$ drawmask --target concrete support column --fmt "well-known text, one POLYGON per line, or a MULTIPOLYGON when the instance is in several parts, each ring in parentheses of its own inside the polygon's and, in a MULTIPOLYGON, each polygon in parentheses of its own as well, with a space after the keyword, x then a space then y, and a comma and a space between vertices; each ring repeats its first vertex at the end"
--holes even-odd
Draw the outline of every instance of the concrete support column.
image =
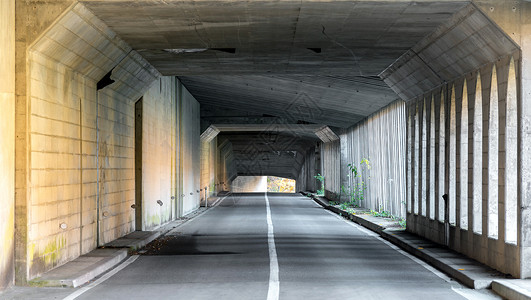
POLYGON ((416 134, 413 134, 414 122, 415 114, 414 116, 413 106, 408 105, 407 110, 407 117, 406 121, 407 127, 407 134, 406 132, 407 140, 407 151, 406 153, 407 157, 407 161, 406 170, 407 174, 406 176, 407 180, 406 197, 408 205, 407 206, 407 213, 413 212, 413 167, 412 169, 413 163, 413 138, 416 134))
MULTIPOLYGON (((522 52, 521 69, 518 73, 521 77, 521 85, 520 90, 521 94, 518 101, 518 132, 520 136, 518 147, 518 169, 519 189, 518 194, 519 198, 518 207, 520 208, 518 221, 519 235, 518 243, 520 250, 520 269, 522 278, 527 278, 531 277, 531 18, 528 17, 522 20, 521 35, 521 44, 522 52)), ((522 12, 522 16, 531 16, 531 3, 526 3, 522 12)))
POLYGON ((427 173, 428 159, 427 153, 428 147, 428 135, 427 126, 429 110, 428 101, 423 97, 421 101, 422 105, 422 113, 420 131, 420 148, 421 153, 420 164, 421 162, 420 171, 420 178, 421 178, 419 186, 420 187, 419 196, 419 214, 426 217, 426 198, 427 194, 426 191, 428 184, 428 171, 427 173))
MULTIPOLYGON (((462 185, 464 184, 462 178, 462 170, 465 166, 462 165, 462 151, 465 150, 463 146, 462 125, 462 110, 463 106, 462 99, 462 87, 459 83, 454 86, 454 92, 453 99, 455 107, 455 195, 455 223, 457 227, 462 227, 461 220, 461 204, 464 200, 462 198, 463 196, 462 191, 463 193, 462 185)), ((456 238, 456 243, 460 239, 456 238)))
POLYGON ((446 170, 445 166, 447 161, 446 160, 446 117, 445 119, 446 111, 446 104, 445 91, 443 88, 436 99, 436 129, 437 133, 436 156, 437 156, 436 163, 437 172, 436 173, 437 178, 436 195, 436 204, 438 207, 437 211, 438 221, 443 222, 444 220, 444 205, 442 197, 446 192, 446 170))
POLYGON ((411 177, 412 181, 412 190, 411 201, 412 207, 411 209, 412 213, 417 214, 419 213, 418 207, 419 196, 418 198, 419 192, 419 157, 420 159, 419 150, 419 114, 420 110, 416 102, 412 109, 413 115, 413 129, 412 138, 413 138, 411 151, 414 153, 412 154, 413 160, 411 177))
POLYGON ((15 176, 14 172, 15 162, 15 51, 15 0, 1 0, 0 5, 0 47, 0 59, 2 62, 2 72, 0 72, 0 120, 0 162, 0 208, 0 257, 0 291, 14 282, 14 241, 13 243, 15 209, 14 205, 15 185, 15 176))

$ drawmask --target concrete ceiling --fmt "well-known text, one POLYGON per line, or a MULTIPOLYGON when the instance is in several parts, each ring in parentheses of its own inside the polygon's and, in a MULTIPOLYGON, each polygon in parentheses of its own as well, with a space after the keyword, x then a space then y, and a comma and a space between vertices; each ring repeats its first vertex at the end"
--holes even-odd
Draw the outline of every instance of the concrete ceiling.
MULTIPOLYGON (((164 75, 178 76, 186 87, 202 105, 210 108, 203 127, 226 118, 227 112, 248 111, 248 118, 239 113, 233 123, 274 116, 293 124, 315 124, 347 128, 399 98, 378 75, 425 37, 450 20, 455 13, 468 5, 470 1, 444 0, 331 1, 319 0, 276 1, 252 0, 81 0, 90 9, 134 49, 164 75)), ((304 162, 304 153, 313 147, 319 139, 268 131, 258 132, 244 132, 242 124, 242 132, 221 133, 219 141, 229 140, 233 147, 234 167, 239 175, 270 175, 295 178, 304 162)))
POLYGON ((416 43, 446 21, 469 2, 452 0, 440 1, 427 0, 413 1, 396 0, 380 1, 313 1, 167 0, 85 0, 81 1, 163 74, 179 76, 190 91, 201 103, 232 107, 244 107, 260 113, 285 116, 285 111, 302 97, 308 99, 320 113, 311 114, 304 112, 289 113, 295 118, 312 123, 343 127, 349 127, 398 98, 377 76, 416 43))

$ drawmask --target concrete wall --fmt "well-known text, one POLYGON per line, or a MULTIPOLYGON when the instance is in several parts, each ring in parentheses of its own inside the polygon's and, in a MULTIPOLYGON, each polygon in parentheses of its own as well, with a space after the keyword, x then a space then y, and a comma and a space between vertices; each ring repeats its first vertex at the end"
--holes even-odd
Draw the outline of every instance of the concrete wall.
POLYGON ((413 184, 408 185, 408 230, 428 237, 444 244, 444 204, 441 197, 445 193, 449 194, 450 247, 513 276, 520 276, 517 241, 517 85, 519 58, 516 54, 501 59, 455 81, 444 87, 440 91, 425 95, 409 107, 408 125, 411 141, 407 160, 412 162, 407 173, 413 184))
MULTIPOLYGON (((524 236, 519 207, 527 197, 519 194, 527 184, 523 169, 530 163, 523 157, 528 149, 517 147, 524 144, 526 132, 524 120, 518 121, 518 115, 525 115, 520 94, 518 90, 521 82, 520 66, 523 62, 520 50, 515 42, 521 29, 516 26, 507 26, 511 33, 503 32, 497 24, 475 5, 470 5, 436 31, 422 40, 390 67, 380 75, 404 100, 408 100, 407 191, 408 199, 407 230, 445 244, 444 222, 450 222, 449 247, 516 277, 525 277, 522 266, 524 258, 521 254, 524 236), (441 197, 448 193, 448 219, 444 215, 444 204, 441 197)), ((515 6, 506 2, 490 1, 493 6, 485 6, 487 11, 503 10, 501 21, 519 22, 520 2, 515 6)))
POLYGON ((182 188, 181 192, 182 214, 184 215, 193 211, 199 206, 200 200, 201 186, 200 143, 200 108, 199 104, 195 99, 188 91, 185 87, 179 84, 179 91, 180 119, 180 129, 181 169, 182 167, 181 176, 182 188))
POLYGON ((321 167, 322 172, 321 175, 324 176, 325 186, 325 195, 328 199, 333 200, 339 200, 341 192, 341 145, 340 140, 335 140, 337 141, 322 143, 321 145, 322 149, 321 156, 322 154, 321 167))
POLYGON ((267 192, 267 176, 238 176, 232 181, 231 186, 231 192, 237 193, 258 192, 262 193, 267 192))
POLYGON ((171 198, 175 196, 175 170, 176 138, 175 134, 177 85, 175 77, 160 77, 142 97, 143 104, 142 115, 142 196, 143 230, 151 230, 171 220, 175 212, 175 201, 171 198))
POLYGON ((348 191, 349 187, 353 190, 356 184, 360 185, 362 180, 365 184, 364 199, 357 205, 377 211, 389 211, 392 215, 405 218, 406 214, 405 208, 406 198, 405 188, 406 184, 406 129, 406 107, 404 101, 397 101, 340 134, 341 148, 341 184, 347 192, 341 195, 341 201, 349 201, 348 191), (355 178, 347 166, 349 164, 356 166, 360 177, 355 178), (365 158, 368 163, 362 163, 365 158))
POLYGON ((216 182, 216 167, 218 155, 217 142, 217 137, 215 137, 209 141, 201 141, 201 199, 205 199, 205 189, 207 198, 216 194, 215 186, 216 182))
POLYGON ((319 147, 311 147, 304 155, 304 161, 301 167, 298 178, 296 180, 296 192, 303 191, 310 191, 315 192, 321 188, 315 177, 320 171, 320 160, 319 147))
POLYGON ((531 131, 531 81, 531 18, 531 3, 522 0, 514 1, 474 0, 475 4, 491 19, 513 40, 521 47, 521 60, 520 69, 517 74, 522 77, 517 82, 518 105, 517 109, 518 119, 517 132, 518 136, 517 173, 518 192, 517 197, 517 203, 518 211, 516 220, 517 224, 517 245, 519 252, 519 259, 520 278, 531 278, 531 175, 531 131))
POLYGON ((112 33, 109 29, 80 4, 70 10, 29 49, 28 114, 28 165, 27 216, 28 234, 26 247, 28 278, 32 278, 49 269, 59 265, 93 249, 98 244, 104 244, 134 230, 134 213, 130 206, 134 203, 134 103, 160 74, 112 33), (96 92, 96 82, 115 66, 112 77, 117 83, 96 92))
POLYGON ((519 207, 517 221, 518 233, 517 242, 520 253, 520 277, 525 278, 531 278, 531 104, 531 18, 531 3, 522 2, 522 8, 518 11, 521 15, 520 19, 513 20, 510 15, 504 19, 520 24, 520 44, 522 48, 522 56, 521 69, 519 73, 521 77, 519 92, 518 110, 520 111, 518 123, 518 135, 521 140, 518 150, 519 154, 518 159, 518 178, 519 190, 517 207, 519 207))
POLYGON ((15 0, 8 0, 0 2, 0 42, 0 65, 2 65, 2 71, 0 74, 0 108, 0 140, 2 141, 0 147, 0 189, 2 192, 0 196, 0 291, 14 282, 14 214, 15 176, 14 172, 15 160, 15 42, 15 0))
POLYGON ((233 151, 232 144, 227 138, 222 140, 218 138, 218 155, 217 174, 216 192, 218 193, 224 191, 230 191, 232 181, 237 177, 237 173, 236 168, 234 162, 234 155, 233 151))

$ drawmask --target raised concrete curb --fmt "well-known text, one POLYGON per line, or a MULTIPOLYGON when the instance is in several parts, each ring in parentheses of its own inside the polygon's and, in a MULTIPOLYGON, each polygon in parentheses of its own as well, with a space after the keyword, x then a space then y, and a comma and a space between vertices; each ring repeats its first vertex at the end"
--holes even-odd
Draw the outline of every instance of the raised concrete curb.
POLYGON ((385 230, 401 230, 401 227, 397 225, 394 220, 390 220, 383 218, 379 218, 366 215, 354 214, 350 214, 334 206, 327 204, 327 200, 317 197, 312 197, 312 199, 324 208, 333 212, 369 229, 377 233, 381 234, 385 230))
POLYGON ((127 249, 115 249, 110 248, 106 249, 96 249, 87 254, 81 256, 74 260, 69 262, 64 265, 47 272, 40 277, 31 281, 30 284, 35 286, 58 287, 72 287, 74 288, 84 284, 115 266, 127 257, 127 249))
POLYGON ((142 248, 161 235, 161 231, 135 231, 111 242, 105 245, 106 248, 127 248, 132 251, 142 248))
POLYGON ((494 280, 501 280, 507 278, 504 274, 463 255, 421 237, 397 228, 394 221, 387 221, 386 219, 369 216, 350 214, 336 207, 329 205, 327 200, 315 196, 315 195, 303 193, 307 196, 311 196, 313 200, 324 208, 344 217, 377 233, 385 239, 391 242, 406 251, 416 256, 430 264, 469 287, 475 289, 479 289, 490 288, 494 280))
POLYGON ((380 233, 382 237, 410 253, 414 255, 459 281, 468 287, 474 289, 481 289, 490 288, 493 280, 505 278, 504 274, 465 256, 429 241, 423 239, 416 235, 406 232, 388 231, 386 230, 380 233))
MULTIPOLYGON (((81 256, 76 259, 45 273, 40 277, 30 281, 30 285, 42 287, 78 287, 88 282, 94 278, 108 271, 125 259, 129 253, 139 250, 160 236, 184 224, 190 220, 204 213, 208 209, 200 207, 195 211, 188 214, 178 219, 163 225, 154 231, 135 231, 113 241, 108 243, 101 248, 96 249, 87 254, 81 256)), ((213 206, 219 202, 223 197, 212 197, 208 199, 213 206)))
POLYGON ((504 280, 494 280, 492 283, 492 288, 496 293, 505 298, 511 300, 531 300, 531 279, 506 279, 504 280))

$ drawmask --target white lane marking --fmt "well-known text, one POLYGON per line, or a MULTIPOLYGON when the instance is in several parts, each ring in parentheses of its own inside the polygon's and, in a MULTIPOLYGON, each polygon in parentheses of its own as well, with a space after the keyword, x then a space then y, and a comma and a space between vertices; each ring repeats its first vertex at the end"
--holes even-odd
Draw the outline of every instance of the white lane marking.
POLYGON ((369 230, 362 226, 358 224, 344 218, 338 215, 337 214, 326 209, 325 210, 325 211, 334 216, 340 220, 353 227, 369 236, 375 237, 379 236, 377 234, 370 230, 369 230))
POLYGON ((379 236, 378 235, 377 239, 383 242, 396 251, 409 258, 434 274, 451 285, 451 289, 456 293, 469 300, 486 300, 503 299, 498 297, 492 293, 469 289, 437 269, 428 264, 422 260, 405 251, 401 249, 397 246, 379 236))
POLYGON ((453 280, 448 276, 430 265, 418 258, 408 253, 401 249, 397 246, 379 236, 376 238, 396 251, 412 260, 445 281, 452 284, 458 284, 457 282, 453 280))
POLYGON ((268 293, 267 296, 267 300, 279 300, 279 269, 276 249, 274 235, 274 230, 271 215, 269 200, 266 191, 265 196, 267 217, 268 233, 268 240, 270 263, 270 272, 268 293))
POLYGON ((138 259, 139 257, 138 255, 134 255, 114 269, 110 271, 95 281, 90 284, 86 286, 81 288, 73 293, 64 298, 63 300, 71 300, 75 299, 84 293, 97 286, 107 280, 114 275, 138 259))
MULTIPOLYGON (((202 213, 178 225, 180 227, 186 224, 187 225, 188 225, 194 221, 205 215, 210 212, 222 202, 226 198, 230 196, 232 196, 232 194, 229 194, 220 199, 217 200, 210 208, 206 210, 202 213)), ((171 232, 176 229, 172 229, 169 233, 171 233, 171 232)))
POLYGON ((215 207, 219 205, 223 200, 229 196, 233 195, 231 194, 233 193, 230 193, 228 194, 222 198, 220 198, 213 203, 211 207, 215 207))

